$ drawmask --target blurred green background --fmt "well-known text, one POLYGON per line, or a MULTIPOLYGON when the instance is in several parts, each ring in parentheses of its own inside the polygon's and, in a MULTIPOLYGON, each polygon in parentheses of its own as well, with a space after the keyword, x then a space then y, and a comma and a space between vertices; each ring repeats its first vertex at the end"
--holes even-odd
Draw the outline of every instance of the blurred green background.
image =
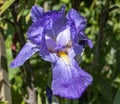
MULTIPOLYGON (((70 0, 13 0, 0 0, 0 30, 4 36, 6 47, 8 67, 9 77, 11 88, 12 100, 12 104, 26 104, 26 99, 30 99, 29 88, 32 84, 33 91, 37 102, 37 104, 48 104, 46 93, 46 87, 48 86, 50 87, 52 75, 51 77, 51 67, 50 63, 44 61, 36 54, 23 66, 19 68, 14 69, 10 69, 9 66, 11 62, 15 57, 18 53, 23 45, 25 44, 26 40, 26 33, 29 27, 32 23, 30 16, 30 10, 33 5, 37 5, 43 7, 46 12, 48 9, 55 10, 55 9, 59 10, 64 3, 66 6, 66 12, 73 7, 76 8, 81 15, 87 18, 88 24, 85 30, 86 36, 93 40, 94 47, 91 49, 85 46, 85 50, 82 56, 77 58, 81 67, 93 76, 94 80, 91 86, 89 86, 80 99, 73 100, 63 99, 62 104, 120 104, 120 0, 70 0), (27 65, 30 65, 30 70, 28 70, 27 65), (81 5, 76 5, 79 4, 81 5)), ((57 100, 60 98, 54 97, 53 101, 54 103, 56 98, 57 100)))

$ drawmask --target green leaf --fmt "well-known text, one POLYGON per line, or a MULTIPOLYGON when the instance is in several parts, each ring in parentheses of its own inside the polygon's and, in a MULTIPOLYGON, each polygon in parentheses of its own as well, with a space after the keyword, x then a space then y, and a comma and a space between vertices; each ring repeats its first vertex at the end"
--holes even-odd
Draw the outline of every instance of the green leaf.
POLYGON ((0 15, 1 15, 13 4, 15 0, 9 0, 5 2, 0 8, 0 15))
POLYGON ((23 81, 21 77, 16 75, 15 77, 16 83, 18 87, 21 87, 23 83, 23 81))
POLYGON ((59 0, 62 2, 66 4, 70 2, 70 0, 59 0))
POLYGON ((18 22, 23 13, 24 9, 23 8, 17 16, 17 20, 18 22))
POLYGON ((18 15, 17 16, 17 21, 19 21, 19 20, 23 14, 24 11, 26 7, 26 0, 20 0, 18 4, 18 8, 17 11, 18 15))
POLYGON ((37 100, 38 104, 42 104, 41 97, 38 93, 37 100))
POLYGON ((25 18, 26 23, 27 25, 30 19, 30 11, 25 18))
POLYGON ((113 104, 120 104, 120 88, 119 88, 115 96, 115 98, 113 102, 113 104))
POLYGON ((0 104, 8 104, 8 102, 6 101, 0 101, 0 104))

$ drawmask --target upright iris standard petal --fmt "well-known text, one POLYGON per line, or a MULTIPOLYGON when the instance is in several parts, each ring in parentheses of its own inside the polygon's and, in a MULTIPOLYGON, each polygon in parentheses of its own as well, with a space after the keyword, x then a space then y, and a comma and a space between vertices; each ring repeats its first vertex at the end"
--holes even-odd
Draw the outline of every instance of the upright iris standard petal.
POLYGON ((43 8, 37 6, 33 6, 31 10, 31 17, 33 22, 34 22, 41 18, 42 17, 44 12, 43 13, 43 8))
POLYGON ((34 22, 29 29, 27 33, 27 39, 28 39, 32 42, 38 45, 42 44, 41 43, 42 36, 44 29, 43 24, 44 26, 43 20, 39 20, 35 22, 34 22))
POLYGON ((76 10, 72 9, 68 12, 68 13, 66 17, 71 24, 70 23, 71 27, 72 38, 74 41, 75 42, 79 43, 77 42, 81 41, 85 43, 82 45, 86 45, 87 44, 91 49, 93 46, 92 41, 85 36, 83 32, 85 28, 87 23, 86 19, 79 14, 76 10))
POLYGON ((93 79, 91 78, 93 77, 81 69, 77 63, 74 59, 69 59, 71 64, 67 65, 66 64, 62 59, 61 57, 60 59, 56 61, 58 62, 53 63, 52 66, 53 77, 52 84, 52 88, 53 94, 58 95, 62 97, 73 99, 75 99, 81 97, 82 93, 84 92, 88 85, 90 85, 93 79))
POLYGON ((49 16, 47 16, 45 21, 44 22, 44 28, 49 30, 52 29, 53 21, 49 16))
POLYGON ((46 37, 46 44, 49 51, 53 52, 54 50, 57 46, 56 42, 50 37, 46 36, 45 39, 46 37))
POLYGON ((39 51, 39 49, 35 47, 37 46, 31 43, 26 43, 20 52, 11 64, 10 67, 13 68, 23 65, 25 61, 29 59, 32 55, 39 51))
POLYGON ((27 38, 32 42, 38 45, 41 45, 43 35, 46 30, 47 29, 51 29, 52 27, 52 22, 51 18, 47 17, 44 17, 40 19, 33 23, 31 27, 29 29, 27 33, 27 38))
POLYGON ((60 45, 65 46, 71 41, 71 37, 70 28, 68 26, 67 28, 63 30, 63 31, 59 33, 56 39, 57 44, 60 45))
POLYGON ((44 34, 46 33, 43 33, 42 39, 41 46, 39 54, 41 57, 43 59, 50 62, 55 62, 58 58, 56 53, 55 53, 51 51, 55 51, 53 49, 56 47, 56 45, 54 41, 49 37, 44 34), (54 48, 52 49, 50 48, 54 48))
POLYGON ((69 21, 73 21, 75 25, 75 27, 77 31, 78 34, 80 31, 84 30, 85 26, 86 28, 87 23, 86 19, 79 14, 75 9, 71 9, 68 13, 66 17, 68 20, 69 21))
POLYGON ((61 11, 50 11, 44 14, 46 15, 44 16, 48 15, 53 21, 52 29, 48 30, 46 30, 48 36, 50 36, 50 37, 55 39, 59 32, 61 32, 64 28, 62 27, 66 24, 66 20, 64 11, 63 10, 61 11))

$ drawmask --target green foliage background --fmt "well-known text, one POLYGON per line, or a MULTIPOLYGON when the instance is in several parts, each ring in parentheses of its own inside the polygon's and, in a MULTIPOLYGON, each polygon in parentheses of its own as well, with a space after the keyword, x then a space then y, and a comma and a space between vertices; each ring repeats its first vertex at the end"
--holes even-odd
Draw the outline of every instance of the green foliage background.
MULTIPOLYGON (((83 57, 78 57, 79 62, 81 67, 93 76, 94 80, 91 86, 88 87, 88 88, 81 98, 76 100, 68 100, 64 99, 64 103, 67 104, 120 104, 120 0, 81 0, 80 8, 79 11, 81 15, 87 18, 88 24, 85 30, 85 34, 93 41, 94 47, 91 49, 85 46, 85 50, 82 56, 83 57)), ((19 22, 22 29, 23 30, 21 35, 23 35, 26 39, 26 33, 28 29, 32 22, 31 23, 30 14, 30 10, 33 5, 38 5, 44 8, 45 9, 49 9, 53 10, 55 9, 59 10, 61 6, 61 5, 65 4, 66 6, 66 12, 72 7, 71 5, 71 1, 69 0, 35 0, 37 1, 31 0, 1 0, 0 3, 0 30, 4 35, 6 46, 8 65, 9 68, 10 63, 13 59, 13 54, 11 50, 12 39, 14 36, 16 31, 15 30, 15 25, 12 13, 13 11, 13 5, 16 1, 17 21, 21 21, 19 22)), ((34 71, 34 79, 35 79, 34 83, 36 88, 38 104, 45 104, 48 102, 46 96, 46 85, 50 86, 52 77, 51 74, 51 68, 50 63, 43 61, 36 53, 30 60, 30 62, 34 71)), ((11 85, 12 99, 12 104, 25 104, 24 97, 28 98, 24 77, 24 71, 18 68, 14 69, 9 69, 9 77, 11 85)), ((20 42, 17 42, 16 47, 17 47, 15 51, 18 53, 21 47, 19 43, 20 42)))

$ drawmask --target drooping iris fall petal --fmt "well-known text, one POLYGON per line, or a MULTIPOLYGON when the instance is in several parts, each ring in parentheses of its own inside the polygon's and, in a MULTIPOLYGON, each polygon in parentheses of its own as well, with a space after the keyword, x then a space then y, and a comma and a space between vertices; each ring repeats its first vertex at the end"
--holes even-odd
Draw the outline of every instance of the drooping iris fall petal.
POLYGON ((24 62, 28 60, 32 55, 39 51, 39 50, 36 45, 33 44, 29 42, 30 43, 26 43, 19 53, 15 59, 15 61, 14 59, 10 66, 11 68, 15 68, 24 64, 24 62))
POLYGON ((75 60, 71 58, 69 58, 70 63, 68 62, 69 64, 68 65, 64 62, 62 58, 61 58, 54 63, 52 65, 53 78, 52 83, 52 88, 53 94, 58 95, 62 97, 70 98, 71 99, 75 99, 81 97, 82 93, 84 92, 88 85, 90 85, 92 81, 93 80, 91 75, 81 69, 75 60))

